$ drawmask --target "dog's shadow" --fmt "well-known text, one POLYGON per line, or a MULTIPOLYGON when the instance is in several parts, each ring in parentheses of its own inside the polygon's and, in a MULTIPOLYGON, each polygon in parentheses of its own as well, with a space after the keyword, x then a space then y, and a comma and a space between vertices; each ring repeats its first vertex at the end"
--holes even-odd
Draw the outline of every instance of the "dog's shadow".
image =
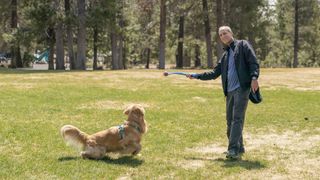
POLYGON ((260 161, 244 160, 242 159, 234 160, 230 160, 222 158, 214 158, 216 159, 208 158, 204 158, 190 157, 192 158, 187 158, 185 159, 192 160, 210 161, 213 162, 223 162, 222 167, 228 168, 233 167, 240 167, 244 168, 248 170, 259 169, 266 168, 265 164, 264 166, 260 161))
MULTIPOLYGON (((123 165, 132 167, 136 167, 141 165, 144 161, 144 160, 134 158, 136 157, 129 156, 125 156, 115 159, 113 159, 107 156, 104 157, 104 158, 96 160, 97 159, 85 159, 88 160, 100 162, 104 162, 110 164, 123 165)), ((76 157, 66 156, 67 157, 62 157, 58 158, 58 161, 62 162, 66 161, 70 161, 75 160, 75 161, 84 159, 80 157, 76 157)))

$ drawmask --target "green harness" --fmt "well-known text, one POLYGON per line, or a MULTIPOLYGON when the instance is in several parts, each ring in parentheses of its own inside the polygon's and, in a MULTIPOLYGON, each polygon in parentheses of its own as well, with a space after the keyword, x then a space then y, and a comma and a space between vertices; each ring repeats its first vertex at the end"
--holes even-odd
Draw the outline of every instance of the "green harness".
POLYGON ((119 125, 118 127, 120 139, 123 139, 125 135, 125 132, 124 125, 119 125))
MULTIPOLYGON (((118 126, 119 134, 120 139, 123 139, 125 136, 125 130, 124 126, 126 125, 123 124, 118 126)), ((140 133, 141 133, 141 130, 139 126, 137 126, 130 124, 125 124, 132 127, 140 133)))

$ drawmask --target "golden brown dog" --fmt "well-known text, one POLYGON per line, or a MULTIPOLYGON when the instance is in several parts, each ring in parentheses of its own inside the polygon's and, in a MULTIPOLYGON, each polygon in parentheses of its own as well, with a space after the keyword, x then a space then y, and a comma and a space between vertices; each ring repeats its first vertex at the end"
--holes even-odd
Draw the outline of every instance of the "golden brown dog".
POLYGON ((122 154, 127 154, 134 155, 138 154, 141 150, 141 145, 140 143, 142 135, 147 132, 147 124, 144 118, 145 110, 141 105, 135 104, 130 106, 124 110, 124 114, 128 115, 128 119, 123 124, 119 126, 115 126, 105 130, 96 133, 91 135, 86 134, 76 127, 71 125, 66 125, 61 128, 61 134, 65 141, 72 146, 81 149, 81 156, 84 158, 89 158, 98 159, 103 158, 106 154, 110 152, 122 154))

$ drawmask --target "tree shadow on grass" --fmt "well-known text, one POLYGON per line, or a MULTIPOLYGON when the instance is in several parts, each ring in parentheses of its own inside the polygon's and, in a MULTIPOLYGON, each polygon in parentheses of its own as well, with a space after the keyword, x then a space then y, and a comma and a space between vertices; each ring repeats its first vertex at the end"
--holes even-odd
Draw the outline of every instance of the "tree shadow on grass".
MULTIPOLYGON (((48 73, 57 73, 72 72, 76 72, 74 71, 58 70, 35 70, 29 69, 31 70, 19 69, 8 69, 0 68, 0 74, 17 74, 15 75, 20 74, 31 74, 48 73)), ((75 71, 78 72, 80 71, 75 71)))
MULTIPOLYGON (((115 159, 110 158, 107 156, 104 157, 104 158, 96 160, 97 159, 86 159, 92 161, 102 162, 110 164, 122 165, 126 166, 135 167, 140 166, 144 161, 144 160, 133 158, 135 157, 129 156, 125 156, 115 159)), ((83 159, 80 157, 75 157, 65 156, 67 157, 62 157, 58 158, 58 161, 62 162, 66 161, 79 160, 83 159)))
POLYGON ((244 159, 234 160, 230 160, 222 158, 211 158, 199 157, 201 158, 194 157, 190 157, 192 158, 187 158, 185 159, 192 160, 210 161, 218 162, 222 162, 223 163, 222 167, 228 168, 235 167, 241 167, 247 169, 247 170, 258 169, 266 168, 265 164, 264 166, 260 161, 242 160, 244 159))

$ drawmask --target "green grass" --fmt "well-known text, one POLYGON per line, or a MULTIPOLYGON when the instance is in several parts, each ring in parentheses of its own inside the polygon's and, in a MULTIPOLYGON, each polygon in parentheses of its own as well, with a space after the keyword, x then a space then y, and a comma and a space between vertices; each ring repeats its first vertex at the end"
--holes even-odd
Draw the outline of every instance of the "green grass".
MULTIPOLYGON (((288 159, 299 158, 288 144, 284 148, 279 145, 270 146, 270 142, 257 147, 252 147, 245 155, 241 161, 226 161, 223 154, 212 152, 201 153, 190 149, 208 146, 213 144, 220 147, 227 148, 225 114, 225 102, 220 86, 220 80, 214 81, 205 81, 189 80, 180 76, 163 77, 159 70, 140 70, 85 72, 25 71, 0 69, 0 171, 0 179, 113 179, 121 177, 156 179, 219 179, 223 178, 252 177, 258 179, 268 177, 289 177, 292 172, 296 173, 298 178, 312 178, 319 168, 311 168, 311 172, 283 166, 288 159), (124 106, 130 103, 140 103, 144 105, 146 110, 146 119, 149 125, 149 131, 143 138, 141 155, 134 157, 124 157, 117 159, 106 158, 102 160, 84 160, 79 157, 79 153, 70 147, 66 146, 59 133, 59 129, 65 124, 73 124, 88 133, 93 133, 121 123, 126 119, 122 112, 124 106), (276 157, 269 158, 270 154, 276 157)), ((249 104, 247 114, 244 133, 249 133, 255 137, 245 138, 246 143, 259 137, 254 135, 274 134, 279 136, 288 132, 300 133, 299 139, 320 136, 319 91, 300 91, 283 87, 276 89, 262 88, 264 103, 257 105, 249 104)), ((308 149, 298 149, 301 156, 314 160, 319 157, 320 147, 319 140, 308 149)), ((291 140, 295 135, 288 137, 290 141, 304 145, 303 140, 291 140)))

